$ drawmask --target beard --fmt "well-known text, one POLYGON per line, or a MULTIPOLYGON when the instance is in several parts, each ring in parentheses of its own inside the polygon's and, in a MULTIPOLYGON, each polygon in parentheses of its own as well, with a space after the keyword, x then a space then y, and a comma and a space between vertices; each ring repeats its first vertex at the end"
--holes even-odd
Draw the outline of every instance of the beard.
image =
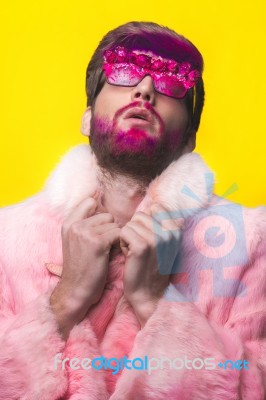
POLYGON ((129 108, 133 105, 130 105, 116 113, 112 121, 105 117, 98 117, 92 109, 90 141, 90 145, 97 159, 98 165, 112 176, 119 174, 129 177, 139 182, 140 181, 146 184, 150 183, 156 176, 160 175, 165 168, 173 161, 179 157, 181 153, 180 144, 175 143, 170 139, 177 135, 165 135, 163 122, 157 113, 153 111, 154 116, 158 120, 160 127, 160 135, 153 135, 141 126, 130 127, 129 129, 123 130, 117 123, 118 118, 124 110, 129 108))

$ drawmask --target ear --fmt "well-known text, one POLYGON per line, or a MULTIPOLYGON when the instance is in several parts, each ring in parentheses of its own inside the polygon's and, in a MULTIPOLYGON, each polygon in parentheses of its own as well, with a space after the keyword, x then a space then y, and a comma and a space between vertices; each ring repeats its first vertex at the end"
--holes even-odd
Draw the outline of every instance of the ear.
POLYGON ((85 112, 82 118, 81 131, 81 133, 85 136, 90 136, 90 131, 91 113, 91 107, 88 107, 85 112))
POLYGON ((189 139, 186 144, 182 151, 182 155, 185 154, 193 152, 196 146, 196 132, 194 129, 190 134, 189 139))

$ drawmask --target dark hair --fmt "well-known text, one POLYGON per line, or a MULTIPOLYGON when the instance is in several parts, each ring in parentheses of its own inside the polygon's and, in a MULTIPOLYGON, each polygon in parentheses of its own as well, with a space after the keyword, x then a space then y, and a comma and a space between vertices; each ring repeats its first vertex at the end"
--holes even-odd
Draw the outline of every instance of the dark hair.
MULTIPOLYGON (((130 49, 149 50, 165 58, 171 58, 179 62, 188 61, 197 69, 201 72, 203 71, 203 59, 201 54, 195 46, 187 39, 183 36, 168 28, 152 22, 129 22, 110 31, 104 36, 94 53, 88 65, 86 73, 86 84, 87 106, 93 106, 97 96, 103 87, 105 80, 103 72, 103 54, 105 50, 112 49, 117 46, 124 46, 130 49)), ((202 111, 204 103, 204 86, 202 78, 199 78, 194 88, 188 90, 185 98, 187 107, 189 114, 189 125, 187 132, 197 131, 199 126, 202 111)), ((189 135, 183 139, 187 142, 189 135)))

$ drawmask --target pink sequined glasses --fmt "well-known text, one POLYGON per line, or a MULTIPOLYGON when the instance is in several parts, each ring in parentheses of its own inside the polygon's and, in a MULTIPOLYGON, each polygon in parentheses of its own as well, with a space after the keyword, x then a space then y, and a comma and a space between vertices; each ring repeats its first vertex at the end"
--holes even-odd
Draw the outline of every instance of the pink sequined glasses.
POLYGON ((149 75, 153 80, 154 89, 158 92, 167 96, 179 99, 183 98, 189 89, 194 87, 201 74, 197 69, 193 69, 191 64, 188 62, 179 63, 173 60, 165 59, 155 55, 151 55, 138 51, 132 51, 120 46, 112 50, 108 50, 104 52, 104 60, 103 67, 107 82, 112 85, 133 87, 137 85, 145 76, 149 75))

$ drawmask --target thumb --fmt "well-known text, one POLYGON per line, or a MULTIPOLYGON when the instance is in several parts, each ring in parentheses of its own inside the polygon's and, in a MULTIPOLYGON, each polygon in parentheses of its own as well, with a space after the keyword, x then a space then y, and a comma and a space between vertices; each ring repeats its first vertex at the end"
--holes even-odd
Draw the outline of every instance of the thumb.
POLYGON ((79 203, 65 220, 65 225, 69 226, 73 224, 75 222, 82 220, 91 216, 94 214, 97 206, 97 202, 94 198, 90 197, 85 199, 79 203))
POLYGON ((126 256, 127 256, 129 250, 128 245, 121 237, 120 240, 120 246, 121 250, 125 257, 126 256))

